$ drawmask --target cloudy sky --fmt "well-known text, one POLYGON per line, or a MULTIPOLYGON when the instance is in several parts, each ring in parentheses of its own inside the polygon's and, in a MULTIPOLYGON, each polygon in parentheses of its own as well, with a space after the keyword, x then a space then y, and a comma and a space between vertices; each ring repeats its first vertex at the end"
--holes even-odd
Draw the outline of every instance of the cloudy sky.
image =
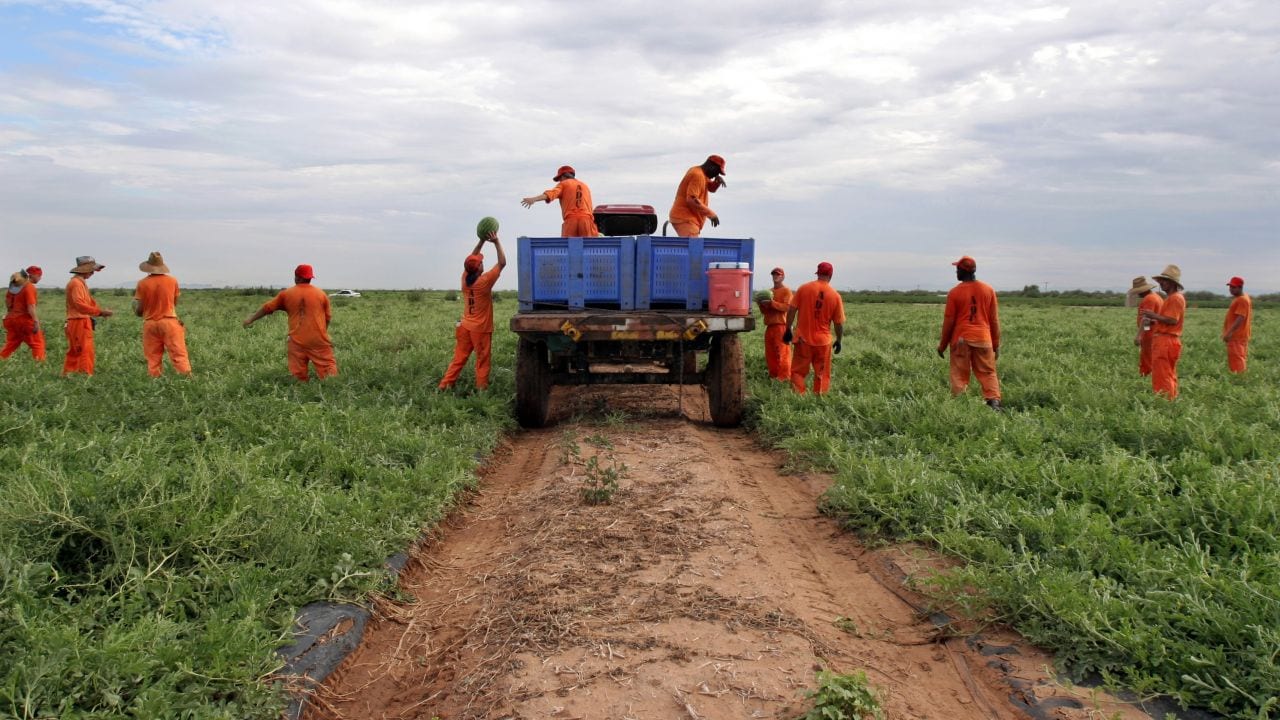
POLYGON ((1189 288, 1222 290, 1228 276, 1242 274, 1255 294, 1280 288, 1280 1, 1153 0, 1133 3, 952 0, 593 2, 377 2, 366 0, 96 0, 52 2, 0 0, 0 262, 6 270, 33 262, 64 273, 78 254, 92 254, 108 265, 95 284, 131 283, 148 251, 159 248, 183 284, 286 284, 297 262, 312 262, 323 288, 451 287, 482 215, 497 216, 514 263, 516 237, 558 235, 556 207, 521 208, 519 198, 547 190, 557 165, 572 164, 600 203, 648 203, 665 217, 681 174, 713 152, 726 156, 729 186, 711 198, 723 222, 714 235, 757 239, 757 266, 786 266, 795 285, 821 260, 832 261, 839 288, 945 288, 954 280, 949 263, 962 253, 978 257, 979 276, 1000 288, 1127 288, 1132 277, 1178 263, 1189 288))

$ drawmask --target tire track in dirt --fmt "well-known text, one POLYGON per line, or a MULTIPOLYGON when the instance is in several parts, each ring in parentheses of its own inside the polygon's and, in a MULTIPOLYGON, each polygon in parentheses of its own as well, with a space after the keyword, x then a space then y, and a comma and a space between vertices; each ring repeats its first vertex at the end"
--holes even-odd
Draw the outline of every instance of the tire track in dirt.
POLYGON ((411 603, 380 602, 362 645, 314 696, 307 718, 792 718, 804 712, 803 690, 813 688, 815 668, 864 672, 883 693, 888 717, 968 719, 1039 717, 1147 716, 1101 696, 1060 686, 1045 675, 1052 659, 1006 633, 978 642, 947 638, 909 602, 913 596, 891 574, 929 561, 909 548, 868 551, 815 508, 829 477, 781 475, 782 458, 760 449, 746 432, 717 430, 705 422, 705 399, 685 398, 684 409, 703 421, 680 418, 666 406, 653 417, 654 399, 676 406, 671 390, 615 389, 561 398, 561 423, 551 429, 519 433, 492 459, 470 501, 416 550, 400 584, 411 603), (583 479, 602 468, 622 471, 610 504, 589 506, 580 499, 583 479), (592 407, 611 413, 581 421, 573 413, 592 407), (1034 700, 1054 696, 1051 715, 1037 712, 1034 700))

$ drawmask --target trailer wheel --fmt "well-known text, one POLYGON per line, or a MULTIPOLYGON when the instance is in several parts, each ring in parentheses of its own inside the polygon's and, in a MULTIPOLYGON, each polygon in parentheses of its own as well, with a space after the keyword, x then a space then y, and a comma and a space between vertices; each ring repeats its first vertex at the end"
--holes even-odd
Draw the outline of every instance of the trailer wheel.
POLYGON ((721 427, 734 427, 740 424, 744 413, 745 397, 745 366, 742 346, 737 333, 720 334, 710 348, 706 378, 706 386, 711 417, 714 425, 721 427))
POLYGON ((516 416, 520 425, 527 428, 540 428, 546 424, 549 413, 549 404, 551 384, 551 371, 545 343, 521 338, 518 341, 516 369, 516 416))

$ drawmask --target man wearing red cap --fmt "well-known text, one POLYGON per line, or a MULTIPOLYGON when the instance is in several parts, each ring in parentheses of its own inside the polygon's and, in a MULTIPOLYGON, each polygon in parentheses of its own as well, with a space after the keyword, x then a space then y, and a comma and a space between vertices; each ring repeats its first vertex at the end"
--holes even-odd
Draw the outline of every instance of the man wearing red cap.
POLYGON ((36 313, 37 299, 36 285, 42 278, 42 268, 33 265, 14 274, 24 281, 20 283, 11 283, 5 296, 6 313, 3 323, 6 333, 6 342, 0 352, 0 358, 7 359, 25 343, 30 347, 34 360, 43 362, 46 357, 45 337, 36 313))
POLYGON ((282 309, 288 315, 287 348, 288 370, 300 382, 309 382, 308 364, 314 365, 317 377, 321 379, 338 375, 338 367, 327 330, 332 318, 330 302, 323 290, 311 284, 315 276, 313 266, 302 263, 295 268, 294 277, 295 285, 282 291, 243 322, 243 327, 248 328, 259 319, 282 309))
POLYGON ((766 359, 769 375, 773 379, 785 381, 790 380, 791 356, 791 348, 783 339, 787 325, 786 319, 793 293, 784 283, 785 274, 782 268, 776 266, 771 272, 773 286, 770 293, 762 293, 761 298, 757 303, 766 326, 765 339, 766 359))
POLYGON ((574 168, 566 165, 559 168, 553 179, 558 185, 536 196, 524 198, 520 201, 524 207, 528 208, 538 201, 550 202, 555 199, 559 198, 562 214, 562 237, 597 237, 599 233, 594 217, 594 207, 589 187, 581 181, 577 180, 574 168))
POLYGON ((1243 373, 1246 369, 1248 344, 1251 337, 1252 303, 1250 296, 1243 291, 1244 279, 1237 276, 1230 279, 1228 288, 1233 300, 1224 319, 1222 338, 1226 345, 1229 370, 1233 373, 1243 373))
POLYGON ((680 182, 669 216, 669 221, 679 237, 698 237, 706 221, 710 220, 713 227, 718 227, 720 217, 709 208, 709 193, 715 192, 724 185, 725 159, 718 155, 710 155, 704 163, 689 169, 680 182))
POLYGON ((959 283, 949 291, 946 302, 940 340, 936 350, 940 358, 945 356, 946 349, 950 348, 950 383, 953 396, 963 394, 970 382, 971 374, 979 380, 986 404, 997 411, 1002 409, 1000 388, 996 370, 1000 341, 997 297, 993 288, 984 282, 976 280, 976 262, 972 257, 962 256, 954 265, 959 283))
POLYGON ((462 289, 464 301, 464 313, 455 330, 455 351, 451 362, 438 386, 442 390, 451 388, 458 378, 472 353, 476 355, 475 370, 476 375, 475 384, 477 389, 484 390, 489 384, 492 336, 494 328, 492 300, 492 289, 507 263, 505 252, 495 231, 478 242, 473 251, 464 261, 464 272, 462 276, 462 289), (480 252, 485 242, 493 242, 497 257, 497 265, 486 273, 483 266, 484 259, 480 252))
POLYGON ((76 260, 77 266, 70 271, 73 275, 65 289, 66 320, 65 333, 68 343, 62 374, 83 373, 90 376, 94 374, 96 355, 94 340, 94 326, 98 317, 110 317, 114 311, 99 307, 91 296, 86 281, 98 271, 105 269, 105 265, 99 264, 92 256, 78 256, 76 260))
POLYGON ((813 392, 819 395, 827 393, 830 387, 832 354, 840 354, 845 317, 842 298, 830 284, 834 266, 827 262, 819 262, 816 271, 816 279, 800 286, 792 297, 786 319, 783 342, 795 344, 791 366, 791 381, 794 392, 803 395, 806 391, 806 379, 812 367, 814 376, 813 392), (831 330, 834 325, 834 342, 831 330), (792 328, 793 321, 795 325, 794 334, 792 328))
POLYGON ((139 265, 140 270, 148 274, 136 286, 133 304, 135 314, 143 319, 143 351, 150 377, 160 377, 163 370, 163 356, 167 351, 174 370, 180 374, 188 375, 192 372, 185 341, 185 327, 176 314, 176 306, 180 292, 178 281, 171 276, 159 250, 150 253, 148 259, 139 265))

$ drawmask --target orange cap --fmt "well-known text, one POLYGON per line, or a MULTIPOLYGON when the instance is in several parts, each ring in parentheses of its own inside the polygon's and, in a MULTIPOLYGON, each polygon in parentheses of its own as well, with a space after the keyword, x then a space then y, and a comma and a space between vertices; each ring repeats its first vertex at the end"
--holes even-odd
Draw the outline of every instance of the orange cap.
POLYGON ((27 275, 42 275, 43 273, 42 269, 38 266, 33 265, 26 268, 27 275))
POLYGON ((464 270, 469 273, 478 271, 483 265, 484 258, 482 254, 472 254, 467 256, 464 262, 464 270))
POLYGON ((310 264, 300 264, 295 269, 294 276, 297 278, 310 280, 315 278, 314 269, 310 264))
POLYGON ((821 276, 833 276, 833 267, 831 263, 825 261, 818 264, 815 274, 821 276))
POLYGON ((780 267, 774 267, 770 272, 771 275, 777 274, 781 274, 785 275, 784 270, 780 267))
POLYGON ((1237 276, 1233 276, 1229 281, 1227 285, 1230 287, 1243 287, 1244 283, 1244 278, 1237 276))
POLYGON ((707 161, 713 163, 719 167, 721 174, 727 174, 725 168, 725 161, 723 157, 715 154, 708 156, 707 161))
POLYGON ((966 272, 972 272, 976 271, 976 260, 968 255, 962 257, 957 261, 952 263, 952 265, 966 272))
POLYGON ((576 176, 576 172, 572 166, 565 165, 560 167, 553 178, 553 181, 559 181, 566 175, 572 175, 576 176))

